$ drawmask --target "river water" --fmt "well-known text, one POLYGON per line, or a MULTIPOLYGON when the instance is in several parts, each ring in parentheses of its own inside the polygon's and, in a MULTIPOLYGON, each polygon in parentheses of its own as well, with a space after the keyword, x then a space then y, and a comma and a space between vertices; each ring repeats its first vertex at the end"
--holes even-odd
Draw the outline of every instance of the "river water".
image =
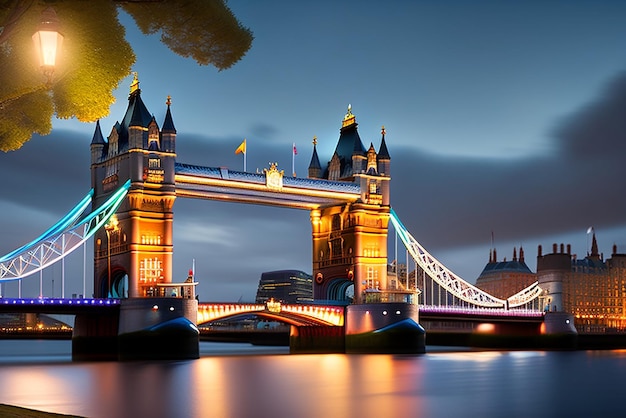
POLYGON ((0 346, 0 402, 39 410, 97 418, 222 417, 325 417, 488 417, 626 417, 624 381, 626 377, 626 350, 610 351, 456 351, 429 346, 427 354, 411 356, 323 354, 289 355, 287 347, 256 347, 245 344, 201 343, 201 358, 197 360, 150 362, 71 362, 70 341, 1 341, 0 346))

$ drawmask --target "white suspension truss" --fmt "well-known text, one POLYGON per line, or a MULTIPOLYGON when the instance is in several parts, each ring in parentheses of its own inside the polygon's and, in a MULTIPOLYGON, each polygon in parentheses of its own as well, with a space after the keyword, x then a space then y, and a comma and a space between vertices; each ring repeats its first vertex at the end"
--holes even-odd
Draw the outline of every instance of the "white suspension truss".
POLYGON ((393 209, 390 209, 390 219, 397 233, 408 251, 416 262, 426 273, 430 277, 442 287, 456 297, 475 306, 490 308, 509 308, 521 306, 529 302, 541 294, 541 290, 536 283, 505 300, 497 298, 479 289, 456 275, 426 251, 404 226, 393 209))
POLYGON ((0 282, 16 280, 29 276, 51 265, 70 254, 94 234, 97 230, 101 228, 118 209, 130 188, 130 180, 129 180, 114 193, 99 207, 80 219, 80 217, 91 202, 93 191, 88 194, 83 200, 58 222, 36 239, 25 245, 0 258, 0 282))
POLYGON ((538 282, 534 282, 534 283, 512 296, 507 299, 510 308, 520 307, 539 297, 543 290, 539 287, 538 282))

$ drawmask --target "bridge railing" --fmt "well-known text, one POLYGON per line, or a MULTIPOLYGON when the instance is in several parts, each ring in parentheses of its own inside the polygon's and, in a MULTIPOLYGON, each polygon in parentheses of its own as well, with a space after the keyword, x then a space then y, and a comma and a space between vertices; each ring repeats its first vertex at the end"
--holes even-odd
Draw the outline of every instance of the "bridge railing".
POLYGON ((419 312, 432 314, 443 313, 447 313, 460 314, 470 316, 482 315, 487 316, 504 316, 508 317, 512 316, 519 317, 525 317, 532 318, 543 317, 545 313, 538 310, 517 308, 513 309, 505 310, 494 308, 466 307, 450 305, 448 306, 424 305, 419 305, 419 312))
POLYGON ((365 303, 393 303, 397 302, 414 304, 418 304, 418 292, 403 290, 389 290, 367 289, 364 292, 364 297, 365 303))

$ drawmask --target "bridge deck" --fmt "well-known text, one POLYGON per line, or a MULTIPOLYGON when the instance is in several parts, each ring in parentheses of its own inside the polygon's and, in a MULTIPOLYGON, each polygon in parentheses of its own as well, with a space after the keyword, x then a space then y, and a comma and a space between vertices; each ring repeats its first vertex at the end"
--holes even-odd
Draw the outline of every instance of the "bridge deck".
POLYGON ((280 177, 279 183, 268 182, 267 174, 233 171, 219 167, 206 167, 186 164, 176 163, 175 170, 176 192, 179 197, 197 198, 245 203, 261 204, 311 210, 322 206, 340 203, 357 201, 360 197, 360 186, 355 183, 293 177, 280 177))

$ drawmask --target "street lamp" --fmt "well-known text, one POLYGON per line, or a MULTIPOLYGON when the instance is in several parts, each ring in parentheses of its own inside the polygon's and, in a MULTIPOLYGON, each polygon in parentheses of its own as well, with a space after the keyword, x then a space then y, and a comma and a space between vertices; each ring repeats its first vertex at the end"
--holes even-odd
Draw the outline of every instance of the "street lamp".
POLYGON ((33 34, 32 38, 38 55, 40 65, 44 74, 47 79, 47 85, 51 85, 52 76, 56 63, 57 54, 61 49, 64 36, 59 31, 59 22, 55 10, 51 7, 47 7, 42 13, 42 19, 37 31, 33 34))
POLYGON ((118 228, 119 222, 114 214, 104 226, 107 237, 107 263, 108 285, 108 293, 107 297, 110 298, 112 297, 111 290, 111 240, 110 238, 111 232, 116 231, 118 228))
MULTIPOLYGON (((42 71, 46 79, 45 83, 37 86, 30 86, 16 91, 8 96, 0 98, 0 111, 12 102, 26 95, 40 91, 49 89, 52 84, 52 77, 56 65, 57 55, 61 49, 64 37, 59 31, 59 22, 55 10, 51 7, 47 7, 42 13, 41 21, 32 37, 42 71)), ((0 37, 4 33, 0 31, 0 37)))

